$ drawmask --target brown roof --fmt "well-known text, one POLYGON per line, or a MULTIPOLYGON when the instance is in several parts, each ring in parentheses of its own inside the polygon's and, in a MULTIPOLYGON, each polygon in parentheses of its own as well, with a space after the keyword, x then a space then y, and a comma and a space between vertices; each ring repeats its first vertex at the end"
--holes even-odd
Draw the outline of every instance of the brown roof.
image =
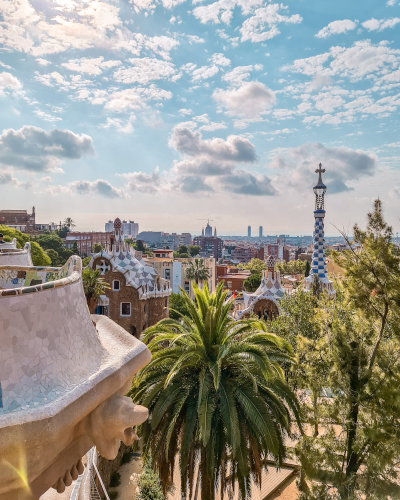
POLYGON ((23 214, 27 214, 27 210, 0 210, 0 213, 14 213, 23 214))

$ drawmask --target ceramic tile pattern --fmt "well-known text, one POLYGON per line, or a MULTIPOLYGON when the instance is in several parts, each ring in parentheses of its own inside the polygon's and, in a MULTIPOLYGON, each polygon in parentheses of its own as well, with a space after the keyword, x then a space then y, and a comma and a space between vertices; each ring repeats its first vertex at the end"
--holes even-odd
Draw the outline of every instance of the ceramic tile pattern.
POLYGON ((243 291, 243 296, 245 305, 245 309, 237 311, 237 319, 241 319, 244 315, 252 312, 255 304, 262 299, 272 300, 276 305, 285 293, 280 281, 280 271, 274 271, 275 262, 274 259, 271 255, 267 260, 267 270, 263 271, 261 283, 258 289, 254 293, 248 294, 243 291))
POLYGON ((29 279, 31 286, 0 291, 0 381, 2 393, 2 405, 0 415, 40 406, 50 403, 86 380, 99 369, 104 352, 88 311, 80 278, 81 260, 73 256, 62 269, 31 268, 13 272, 26 273, 24 278, 13 278, 9 269, 0 268, 0 276, 9 281, 16 279, 29 279), (32 286, 32 282, 37 276, 46 279, 62 278, 57 280, 32 286), (8 278, 3 277, 8 273, 8 278))
POLYGON ((112 247, 108 246, 98 254, 94 255, 88 267, 93 267, 94 261, 100 257, 105 257, 95 265, 102 275, 110 270, 119 272, 123 274, 126 280, 127 286, 131 286, 138 289, 139 299, 144 299, 150 297, 170 295, 171 291, 169 281, 160 278, 156 270, 152 267, 146 265, 141 257, 141 252, 137 252, 128 245, 122 244, 117 244, 112 247))
POLYGON ((15 237, 12 242, 3 244, 0 245, 0 266, 10 265, 21 266, 31 266, 33 265, 31 257, 31 247, 30 242, 26 243, 23 249, 18 249, 16 243, 15 237))

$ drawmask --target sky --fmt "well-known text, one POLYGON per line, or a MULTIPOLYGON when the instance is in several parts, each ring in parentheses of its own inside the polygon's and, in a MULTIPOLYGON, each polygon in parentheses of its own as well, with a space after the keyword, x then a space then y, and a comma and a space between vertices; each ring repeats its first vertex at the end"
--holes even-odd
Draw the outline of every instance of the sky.
POLYGON ((141 230, 200 233, 208 217, 219 234, 247 234, 247 226, 263 226, 265 234, 312 234, 316 170, 320 161, 326 170, 326 234, 338 235, 338 228, 348 230, 357 222, 362 226, 375 197, 384 201, 385 216, 396 232, 400 230, 400 148, 399 125, 400 87, 400 0, 366 0, 344 1, 288 0, 283 3, 261 0, 0 0, 0 209, 36 209, 36 222, 47 223, 73 217, 79 230, 104 230, 104 222, 117 216, 138 222, 141 230))

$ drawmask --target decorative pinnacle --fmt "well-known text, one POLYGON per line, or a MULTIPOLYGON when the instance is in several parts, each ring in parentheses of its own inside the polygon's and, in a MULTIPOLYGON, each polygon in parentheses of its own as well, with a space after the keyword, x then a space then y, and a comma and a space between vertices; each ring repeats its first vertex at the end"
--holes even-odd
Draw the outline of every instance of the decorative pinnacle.
POLYGON ((322 169, 322 163, 319 164, 319 169, 318 169, 314 172, 319 174, 319 176, 318 183, 322 183, 322 173, 325 173, 326 170, 324 169, 322 169))

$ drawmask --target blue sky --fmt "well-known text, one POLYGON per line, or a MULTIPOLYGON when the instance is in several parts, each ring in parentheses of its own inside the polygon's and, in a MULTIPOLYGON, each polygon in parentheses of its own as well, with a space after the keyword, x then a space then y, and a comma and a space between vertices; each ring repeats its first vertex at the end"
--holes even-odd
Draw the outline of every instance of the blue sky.
POLYGON ((2 208, 28 208, 35 204, 38 222, 48 222, 72 215, 80 229, 102 229, 105 221, 117 215, 135 220, 143 230, 187 231, 200 232, 203 218, 211 217, 221 234, 246 234, 248 224, 264 226, 264 233, 306 234, 312 232, 314 171, 320 161, 326 169, 328 234, 336 234, 333 225, 347 228, 357 221, 362 224, 375 196, 384 199, 387 218, 398 231, 400 206, 399 141, 400 71, 400 6, 398 1, 336 1, 292 0, 279 4, 263 0, 116 0, 0 0, 0 192, 2 208))

